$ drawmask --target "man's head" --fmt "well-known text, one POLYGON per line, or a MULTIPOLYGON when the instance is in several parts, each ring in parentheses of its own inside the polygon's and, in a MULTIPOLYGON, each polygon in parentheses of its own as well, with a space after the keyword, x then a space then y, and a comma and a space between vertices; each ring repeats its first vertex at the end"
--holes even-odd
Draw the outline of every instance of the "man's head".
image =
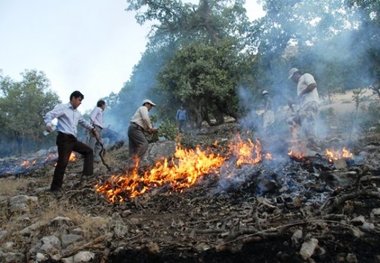
POLYGON ((103 111, 105 109, 106 105, 105 101, 103 100, 99 100, 97 103, 97 107, 101 108, 103 111))
POLYGON ((265 96, 269 94, 270 93, 266 90, 263 90, 262 93, 263 96, 265 96))
POLYGON ((292 79, 293 81, 298 82, 298 80, 301 75, 300 71, 296 68, 292 68, 289 70, 289 74, 288 79, 292 79))
POLYGON ((152 102, 152 101, 148 99, 144 99, 142 103, 142 105, 147 107, 149 111, 153 106, 156 106, 156 104, 152 102))
POLYGON ((70 103, 75 110, 81 103, 84 98, 84 95, 79 91, 74 91, 70 96, 70 103))

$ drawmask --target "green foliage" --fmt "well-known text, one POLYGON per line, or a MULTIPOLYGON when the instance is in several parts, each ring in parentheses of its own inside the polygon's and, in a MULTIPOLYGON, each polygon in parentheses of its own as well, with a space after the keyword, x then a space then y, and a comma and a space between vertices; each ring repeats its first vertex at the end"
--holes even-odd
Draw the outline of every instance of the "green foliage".
POLYGON ((177 127, 175 122, 171 120, 167 119, 165 119, 160 125, 159 127, 158 134, 159 137, 163 137, 169 140, 175 140, 175 139, 177 135, 177 127))
POLYGON ((250 74, 250 68, 246 65, 248 57, 237 52, 235 42, 231 39, 226 39, 215 45, 209 45, 202 42, 196 42, 184 47, 176 53, 172 60, 168 63, 159 76, 158 79, 161 85, 161 89, 171 94, 176 101, 180 101, 184 103, 188 111, 193 115, 198 126, 204 120, 209 121, 209 114, 218 121, 222 121, 221 115, 226 115, 236 117, 238 107, 236 95, 236 88, 245 75, 250 74))
POLYGON ((58 96, 54 93, 48 90, 49 82, 43 72, 38 72, 33 70, 22 72, 23 79, 19 82, 15 82, 8 77, 0 77, 0 84, 2 95, 0 98, 0 120, 2 129, 1 132, 1 138, 6 138, 11 142, 17 142, 15 146, 12 146, 7 149, 8 154, 17 151, 19 153, 39 145, 43 137, 42 132, 45 126, 43 122, 43 115, 58 103, 58 96))

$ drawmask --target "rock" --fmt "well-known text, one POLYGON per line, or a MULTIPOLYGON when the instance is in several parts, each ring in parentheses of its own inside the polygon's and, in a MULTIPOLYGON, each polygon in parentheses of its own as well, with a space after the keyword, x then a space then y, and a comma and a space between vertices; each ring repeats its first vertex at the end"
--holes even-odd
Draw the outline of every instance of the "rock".
POLYGON ((364 222, 362 226, 360 227, 362 230, 369 231, 373 231, 375 229, 375 225, 372 223, 364 222))
POLYGON ((22 235, 29 235, 33 232, 37 230, 39 228, 44 225, 44 223, 40 221, 37 222, 21 230, 20 233, 22 235))
POLYGON ((74 224, 70 218, 66 217, 58 216, 51 220, 50 225, 52 226, 59 227, 64 225, 69 226, 75 225, 74 224))
POLYGON ((7 236, 8 232, 7 230, 0 230, 0 242, 4 241, 7 236))
POLYGON ((302 240, 303 234, 303 233, 301 229, 299 229, 295 231, 292 236, 291 239, 293 246, 297 247, 300 243, 301 238, 302 240))
POLYGON ((380 218, 380 208, 376 208, 372 209, 372 210, 370 214, 370 218, 373 220, 378 219, 380 218))
POLYGON ((36 256, 36 262, 43 262, 48 260, 48 258, 45 254, 41 253, 37 253, 36 256))
POLYGON ((314 238, 311 238, 311 239, 303 243, 299 253, 304 260, 308 260, 314 253, 316 248, 317 248, 318 244, 318 240, 314 238))
POLYGON ((117 238, 123 238, 128 234, 128 230, 129 230, 128 226, 122 224, 122 222, 118 222, 114 227, 113 232, 114 230, 114 236, 117 238))
POLYGON ((82 236, 74 234, 62 234, 61 237, 62 247, 65 248, 70 245, 74 243, 83 239, 82 236))
POLYGON ((30 248, 29 254, 32 254, 31 255, 41 253, 46 255, 52 259, 59 261, 61 257, 61 241, 55 236, 44 236, 31 250, 30 248))
POLYGON ((95 258, 95 254, 89 251, 80 251, 82 252, 78 252, 75 256, 74 254, 73 261, 74 263, 89 262, 90 262, 95 258))
POLYGON ((366 221, 364 217, 364 216, 361 215, 351 220, 351 223, 356 226, 363 225, 366 221))
POLYGON ((9 200, 9 206, 10 212, 15 213, 29 213, 31 208, 34 206, 36 206, 38 202, 38 198, 33 196, 22 195, 18 195, 18 196, 11 197, 9 200))
POLYGON ((18 253, 13 252, 3 253, 0 249, 0 262, 5 263, 25 262, 25 258, 24 254, 20 253, 16 252, 18 253))
POLYGON ((346 262, 349 263, 357 263, 358 261, 358 260, 355 254, 349 253, 348 253, 346 257, 346 262))
POLYGON ((337 159, 339 160, 335 160, 334 163, 335 168, 339 170, 344 169, 348 168, 347 167, 347 163, 345 159, 337 159))
POLYGON ((175 142, 173 141, 164 141, 162 142, 150 143, 147 151, 142 158, 140 164, 141 167, 153 165, 155 162, 163 158, 169 158, 173 156, 175 152, 175 142))

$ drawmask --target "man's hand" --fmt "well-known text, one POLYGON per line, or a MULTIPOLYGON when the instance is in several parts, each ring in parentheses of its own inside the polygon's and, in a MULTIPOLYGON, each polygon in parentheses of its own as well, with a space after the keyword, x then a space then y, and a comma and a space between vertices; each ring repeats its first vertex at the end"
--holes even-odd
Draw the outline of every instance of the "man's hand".
POLYGON ((53 127, 49 124, 45 126, 47 127, 45 128, 48 133, 49 131, 49 133, 53 131, 53 127))
POLYGON ((154 133, 158 132, 158 128, 151 128, 150 130, 149 128, 149 133, 153 134, 154 133))
POLYGON ((100 142, 101 140, 100 136, 98 132, 94 127, 91 131, 93 135, 97 140, 98 141, 100 142))

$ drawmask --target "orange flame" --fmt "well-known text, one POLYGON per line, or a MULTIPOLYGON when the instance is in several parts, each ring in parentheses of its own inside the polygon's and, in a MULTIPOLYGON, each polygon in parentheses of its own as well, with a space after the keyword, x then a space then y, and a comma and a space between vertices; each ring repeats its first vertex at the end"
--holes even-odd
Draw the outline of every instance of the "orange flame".
POLYGON ((24 160, 21 165, 23 168, 28 168, 35 164, 36 162, 36 160, 31 161, 27 160, 24 160))
POLYGON ((298 160, 302 160, 305 156, 303 152, 302 151, 294 150, 296 149, 291 149, 288 153, 289 156, 294 159, 298 160))
POLYGON ((254 143, 249 139, 248 138, 247 142, 242 141, 241 136, 237 135, 235 140, 229 146, 230 150, 232 153, 237 159, 236 164, 237 166, 241 166, 243 164, 256 164, 262 161, 262 150, 261 143, 257 140, 256 139, 256 144, 254 143))
POLYGON ((137 165, 130 175, 113 176, 106 182, 95 186, 97 192, 103 194, 110 202, 122 202, 129 198, 132 198, 143 194, 154 187, 158 187, 164 185, 168 185, 175 190, 181 190, 190 187, 195 184, 200 177, 206 174, 213 173, 217 173, 217 169, 224 163, 225 158, 215 154, 202 151, 199 146, 194 150, 189 150, 185 149, 180 146, 176 146, 176 151, 174 155, 175 159, 170 162, 166 159, 157 162, 151 170, 147 171, 141 176, 139 175, 137 165))
POLYGON ((74 152, 73 152, 70 154, 69 161, 73 162, 77 160, 77 158, 74 152))
POLYGON ((325 151, 325 155, 330 162, 333 162, 340 159, 350 159, 354 156, 353 155, 349 150, 344 147, 343 148, 342 150, 326 149, 325 151))

